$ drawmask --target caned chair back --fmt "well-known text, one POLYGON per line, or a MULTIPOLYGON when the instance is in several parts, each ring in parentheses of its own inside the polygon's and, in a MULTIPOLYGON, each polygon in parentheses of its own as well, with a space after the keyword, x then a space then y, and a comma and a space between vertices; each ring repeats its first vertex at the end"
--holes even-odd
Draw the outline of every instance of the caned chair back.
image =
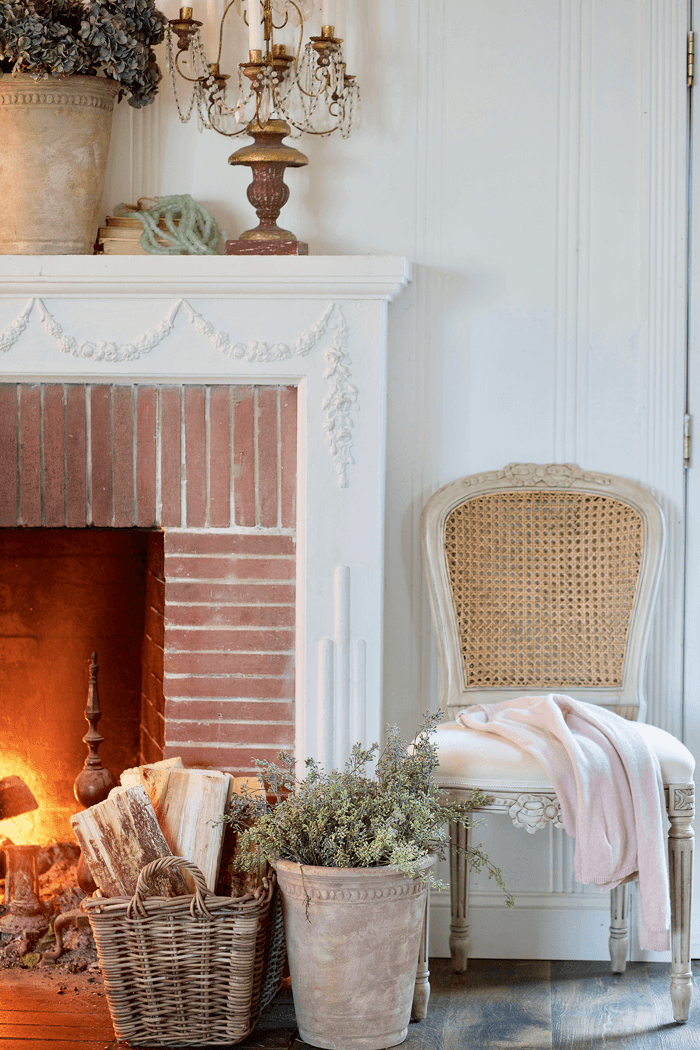
POLYGON ((583 471, 573 464, 510 464, 503 470, 465 477, 442 488, 427 503, 422 518, 422 540, 441 663, 440 705, 451 717, 469 704, 497 702, 514 696, 561 692, 611 708, 627 718, 645 718, 642 676, 653 607, 658 589, 665 546, 665 524, 660 506, 644 488, 623 478, 583 471))

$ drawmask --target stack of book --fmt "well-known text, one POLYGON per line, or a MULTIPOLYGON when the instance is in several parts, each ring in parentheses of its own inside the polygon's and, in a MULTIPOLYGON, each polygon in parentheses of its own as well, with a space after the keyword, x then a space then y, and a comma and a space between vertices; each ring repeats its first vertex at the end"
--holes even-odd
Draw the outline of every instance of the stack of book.
MULTIPOLYGON (((144 229, 143 225, 139 219, 128 217, 106 216, 106 226, 99 228, 97 241, 95 248, 95 254, 122 255, 145 255, 149 253, 144 250, 140 242, 144 229)), ((165 247, 171 247, 170 242, 158 236, 157 242, 165 247)), ((168 230, 163 218, 159 223, 159 229, 168 230)))

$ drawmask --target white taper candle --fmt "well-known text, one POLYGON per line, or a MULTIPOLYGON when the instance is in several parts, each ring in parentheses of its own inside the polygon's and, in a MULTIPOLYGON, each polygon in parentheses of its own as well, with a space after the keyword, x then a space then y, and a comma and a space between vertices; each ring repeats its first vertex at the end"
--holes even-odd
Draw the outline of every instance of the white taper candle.
POLYGON ((260 0, 248 0, 247 8, 247 12, 249 27, 249 50, 263 50, 263 39, 262 14, 260 0))
POLYGON ((219 0, 207 0, 206 7, 205 26, 204 26, 207 60, 211 63, 217 60, 219 41, 220 20, 222 12, 220 8, 219 0))

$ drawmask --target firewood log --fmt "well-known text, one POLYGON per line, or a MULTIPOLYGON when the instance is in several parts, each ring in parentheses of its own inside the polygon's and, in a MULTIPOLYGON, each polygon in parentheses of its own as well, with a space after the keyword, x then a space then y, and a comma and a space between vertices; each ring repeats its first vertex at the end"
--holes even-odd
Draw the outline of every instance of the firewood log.
MULTIPOLYGON (((71 825, 93 879, 104 895, 108 897, 133 895, 140 872, 144 865, 158 858, 172 854, 159 826, 154 809, 142 786, 114 788, 106 800, 71 817, 71 825)), ((162 873, 151 882, 153 895, 172 897, 188 892, 180 873, 162 873)))
POLYGON ((165 838, 172 852, 195 863, 203 873, 208 888, 214 892, 220 863, 223 833, 223 819, 229 787, 229 775, 217 771, 171 768, 168 772, 167 782, 156 807, 156 814, 165 838))

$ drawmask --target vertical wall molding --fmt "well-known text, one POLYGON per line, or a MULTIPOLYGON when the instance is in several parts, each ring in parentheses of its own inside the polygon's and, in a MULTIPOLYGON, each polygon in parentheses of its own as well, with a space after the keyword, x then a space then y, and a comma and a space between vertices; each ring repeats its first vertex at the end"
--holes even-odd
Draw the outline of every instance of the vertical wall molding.
POLYGON ((555 264, 556 295, 555 314, 556 349, 553 416, 554 422, 553 449, 555 461, 583 461, 586 457, 587 431, 585 413, 581 411, 581 396, 587 385, 588 352, 590 341, 588 329, 589 312, 590 210, 591 155, 590 144, 592 69, 591 0, 559 0, 558 102, 557 219, 555 264))
POLYGON ((656 617, 653 625, 647 679, 647 721, 680 736, 682 731, 683 590, 684 568, 684 484, 682 434, 685 393, 686 342, 687 162, 687 89, 685 79, 686 37, 689 17, 688 0, 647 0, 644 7, 644 134, 643 231, 642 256, 647 263, 642 294, 645 350, 647 355, 646 476, 641 480, 649 486, 663 507, 668 522, 668 550, 656 617))

